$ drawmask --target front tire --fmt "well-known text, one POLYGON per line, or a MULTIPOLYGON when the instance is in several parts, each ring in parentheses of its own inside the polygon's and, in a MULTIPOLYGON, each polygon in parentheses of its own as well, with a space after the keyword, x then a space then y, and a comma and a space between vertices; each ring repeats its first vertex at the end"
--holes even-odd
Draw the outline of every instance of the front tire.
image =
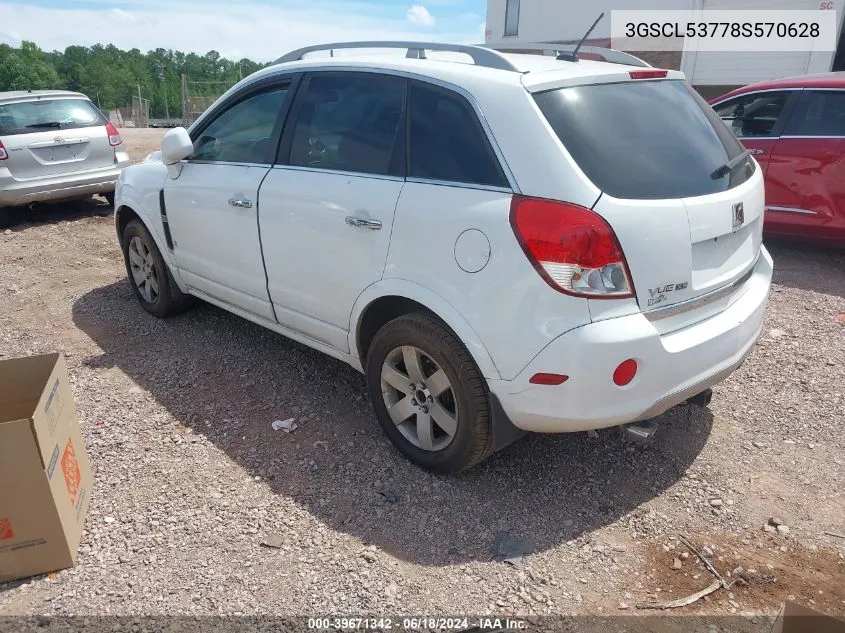
POLYGON ((173 280, 160 252, 146 227, 139 220, 132 220, 127 225, 123 233, 122 246, 128 278, 136 297, 144 309, 155 316, 163 318, 176 314, 184 310, 188 305, 190 297, 181 292, 173 280))
POLYGON ((455 474, 473 467, 488 457, 493 451, 490 405, 486 381, 462 343, 441 321, 424 313, 412 313, 393 320, 379 330, 373 340, 367 356, 366 373, 369 394, 378 420, 389 439, 411 461, 428 470, 442 474, 455 474))

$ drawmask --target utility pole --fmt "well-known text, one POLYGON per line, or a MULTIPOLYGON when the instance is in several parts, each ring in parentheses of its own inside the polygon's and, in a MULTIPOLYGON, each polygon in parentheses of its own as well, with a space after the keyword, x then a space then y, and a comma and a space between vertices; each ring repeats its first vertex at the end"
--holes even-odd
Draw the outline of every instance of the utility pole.
POLYGON ((162 81, 164 92, 164 97, 166 117, 168 124, 170 119, 169 112, 169 107, 167 94, 166 79, 164 74, 162 73, 160 77, 162 81))

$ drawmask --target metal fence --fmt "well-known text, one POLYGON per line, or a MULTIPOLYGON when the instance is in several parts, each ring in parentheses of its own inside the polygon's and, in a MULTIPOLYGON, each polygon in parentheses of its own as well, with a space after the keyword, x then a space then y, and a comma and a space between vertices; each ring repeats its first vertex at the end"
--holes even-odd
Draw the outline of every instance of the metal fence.
POLYGON ((181 96, 183 115, 182 124, 186 127, 190 125, 226 91, 234 84, 228 82, 206 81, 190 81, 183 73, 181 85, 181 96))

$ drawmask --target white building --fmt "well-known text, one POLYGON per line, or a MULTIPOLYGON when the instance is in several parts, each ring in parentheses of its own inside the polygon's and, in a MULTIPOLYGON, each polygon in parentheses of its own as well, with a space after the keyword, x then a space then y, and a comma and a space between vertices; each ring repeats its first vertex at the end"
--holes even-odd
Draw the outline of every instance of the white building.
POLYGON ((626 9, 696 10, 701 9, 771 9, 836 10, 839 31, 839 44, 837 51, 745 53, 682 51, 636 53, 654 66, 681 69, 693 85, 707 97, 716 96, 734 87, 780 77, 845 69, 845 43, 842 36, 843 0, 645 0, 597 0, 591 3, 580 0, 488 0, 486 38, 487 45, 547 42, 578 42, 602 11, 606 15, 590 36, 589 44, 610 46, 610 11, 626 9))

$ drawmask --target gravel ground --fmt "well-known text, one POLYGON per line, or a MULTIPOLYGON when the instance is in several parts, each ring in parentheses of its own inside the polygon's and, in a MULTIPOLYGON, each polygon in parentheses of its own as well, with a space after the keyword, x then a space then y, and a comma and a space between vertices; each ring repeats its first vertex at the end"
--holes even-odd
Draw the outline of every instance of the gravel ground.
MULTIPOLYGON (((845 253, 771 243, 777 270, 762 339, 746 364, 716 390, 710 409, 682 405, 661 416, 659 432, 647 447, 624 444, 616 428, 589 434, 527 437, 466 475, 447 479, 427 474, 402 459, 381 434, 367 401, 363 377, 347 366, 207 304, 170 320, 157 320, 140 309, 127 284, 108 205, 92 202, 39 209, 0 237, 0 358, 63 350, 89 454, 97 472, 77 567, 56 574, 0 586, 0 614, 455 614, 622 614, 634 612, 636 602, 679 598, 706 587, 713 578, 676 538, 679 533, 712 550, 713 565, 739 582, 677 612, 712 614, 772 615, 789 596, 817 608, 845 616, 845 541, 822 532, 845 533, 845 403, 842 380, 845 357, 845 311, 845 253), (497 560, 496 546, 505 534, 530 548, 519 567, 497 560), (271 421, 293 417, 302 425, 293 435, 271 430, 271 421)), ((161 130, 123 130, 136 161, 156 146, 161 130)))

